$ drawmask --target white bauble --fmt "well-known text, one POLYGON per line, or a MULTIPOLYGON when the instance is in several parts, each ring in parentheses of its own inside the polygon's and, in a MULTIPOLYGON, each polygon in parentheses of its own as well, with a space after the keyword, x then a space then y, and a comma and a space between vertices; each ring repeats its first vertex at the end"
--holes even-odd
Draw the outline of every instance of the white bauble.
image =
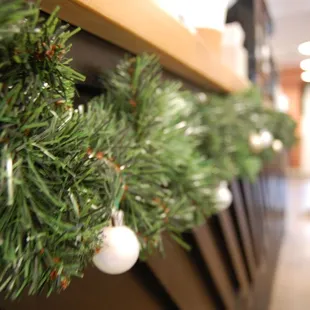
POLYGON ((222 181, 218 187, 217 187, 215 195, 216 203, 216 207, 219 211, 227 209, 231 204, 232 202, 232 194, 228 187, 228 183, 226 181, 222 181))
POLYGON ((283 144, 281 140, 276 139, 276 140, 273 141, 272 146, 272 147, 275 152, 279 152, 282 151, 283 147, 283 144))
POLYGON ((200 102, 205 102, 207 99, 207 95, 205 93, 201 92, 197 94, 197 96, 200 102))
POLYGON ((261 135, 256 133, 251 133, 249 137, 249 144, 252 151, 256 152, 260 152, 264 147, 261 139, 261 135))
POLYGON ((261 142, 264 148, 268 148, 271 147, 273 140, 273 135, 267 130, 263 130, 260 132, 261 142))
POLYGON ((135 264, 139 257, 140 245, 136 235, 129 227, 125 226, 115 226, 113 227, 107 227, 102 230, 101 235, 103 243, 102 247, 99 252, 95 254, 93 258, 93 262, 98 269, 108 274, 119 274, 123 273, 127 271, 135 264))

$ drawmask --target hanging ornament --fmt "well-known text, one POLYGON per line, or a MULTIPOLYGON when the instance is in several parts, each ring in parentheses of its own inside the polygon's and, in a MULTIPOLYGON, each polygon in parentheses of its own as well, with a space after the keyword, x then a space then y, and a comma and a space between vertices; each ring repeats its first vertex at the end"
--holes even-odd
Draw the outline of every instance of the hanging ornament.
POLYGON ((115 211, 112 217, 113 226, 103 228, 100 235, 103 243, 102 248, 93 256, 93 262, 98 269, 108 274, 120 274, 129 270, 136 262, 139 256, 140 245, 136 235, 131 229, 123 224, 123 211, 115 211))
POLYGON ((273 135, 267 130, 265 129, 260 132, 260 136, 261 142, 263 146, 263 148, 268 148, 272 146, 273 139, 273 135))
POLYGON ((273 141, 272 146, 272 147, 275 152, 279 152, 282 151, 283 147, 283 144, 281 140, 276 139, 276 140, 273 141))
POLYGON ((216 206, 217 210, 221 211, 226 209, 231 205, 232 201, 232 194, 228 187, 228 183, 225 181, 221 181, 219 185, 216 190, 215 196, 216 202, 216 206))
POLYGON ((250 133, 249 140, 250 148, 255 152, 261 152, 264 147, 262 142, 261 135, 257 133, 252 133, 251 135, 250 133))

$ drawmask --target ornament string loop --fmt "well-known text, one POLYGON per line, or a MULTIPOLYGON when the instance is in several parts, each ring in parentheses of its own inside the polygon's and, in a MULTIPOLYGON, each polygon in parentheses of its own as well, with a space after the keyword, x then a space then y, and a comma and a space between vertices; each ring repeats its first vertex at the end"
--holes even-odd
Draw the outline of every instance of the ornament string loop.
POLYGON ((112 211, 112 218, 111 216, 112 222, 112 226, 123 226, 124 224, 124 212, 122 210, 118 210, 114 209, 112 211))

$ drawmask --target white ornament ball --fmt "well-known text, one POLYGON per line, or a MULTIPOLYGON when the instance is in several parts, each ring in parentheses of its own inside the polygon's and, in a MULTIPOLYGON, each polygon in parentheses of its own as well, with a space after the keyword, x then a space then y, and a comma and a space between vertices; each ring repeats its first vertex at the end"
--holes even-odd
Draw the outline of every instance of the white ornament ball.
POLYGON ((264 147, 261 139, 261 135, 256 133, 251 133, 249 137, 249 143, 252 150, 256 152, 260 152, 264 147))
POLYGON ((279 152, 282 151, 283 147, 283 144, 281 140, 276 139, 276 140, 273 141, 272 146, 272 147, 275 152, 279 152))
POLYGON ((260 132, 261 142, 264 148, 268 148, 271 147, 273 140, 273 135, 267 130, 263 130, 260 132))
POLYGON ((232 194, 228 187, 228 185, 226 181, 222 181, 216 190, 215 199, 216 197, 216 206, 219 211, 227 209, 231 204, 232 202, 232 194))
POLYGON ((127 271, 135 264, 139 257, 140 245, 138 239, 136 235, 129 227, 125 226, 117 226, 113 227, 107 227, 102 230, 101 236, 103 243, 102 247, 99 252, 95 254, 93 258, 93 262, 98 269, 108 274, 119 274, 123 273, 127 271))
POLYGON ((201 92, 197 94, 198 98, 201 102, 205 102, 207 99, 207 95, 205 93, 201 92))

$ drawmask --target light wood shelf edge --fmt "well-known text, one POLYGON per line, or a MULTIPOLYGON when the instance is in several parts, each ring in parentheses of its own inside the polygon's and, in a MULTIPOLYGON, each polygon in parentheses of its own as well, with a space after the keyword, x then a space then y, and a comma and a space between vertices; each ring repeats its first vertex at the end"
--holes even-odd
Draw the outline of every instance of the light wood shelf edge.
POLYGON ((205 88, 213 87, 223 92, 234 92, 242 90, 249 86, 249 81, 236 76, 231 70, 223 65, 217 55, 213 55, 199 38, 189 32, 181 25, 158 7, 150 0, 135 0, 131 1, 125 0, 43 0, 40 5, 43 11, 50 13, 57 5, 61 7, 59 16, 64 20, 135 54, 144 52, 155 53, 160 57, 161 64, 170 71, 205 88))

